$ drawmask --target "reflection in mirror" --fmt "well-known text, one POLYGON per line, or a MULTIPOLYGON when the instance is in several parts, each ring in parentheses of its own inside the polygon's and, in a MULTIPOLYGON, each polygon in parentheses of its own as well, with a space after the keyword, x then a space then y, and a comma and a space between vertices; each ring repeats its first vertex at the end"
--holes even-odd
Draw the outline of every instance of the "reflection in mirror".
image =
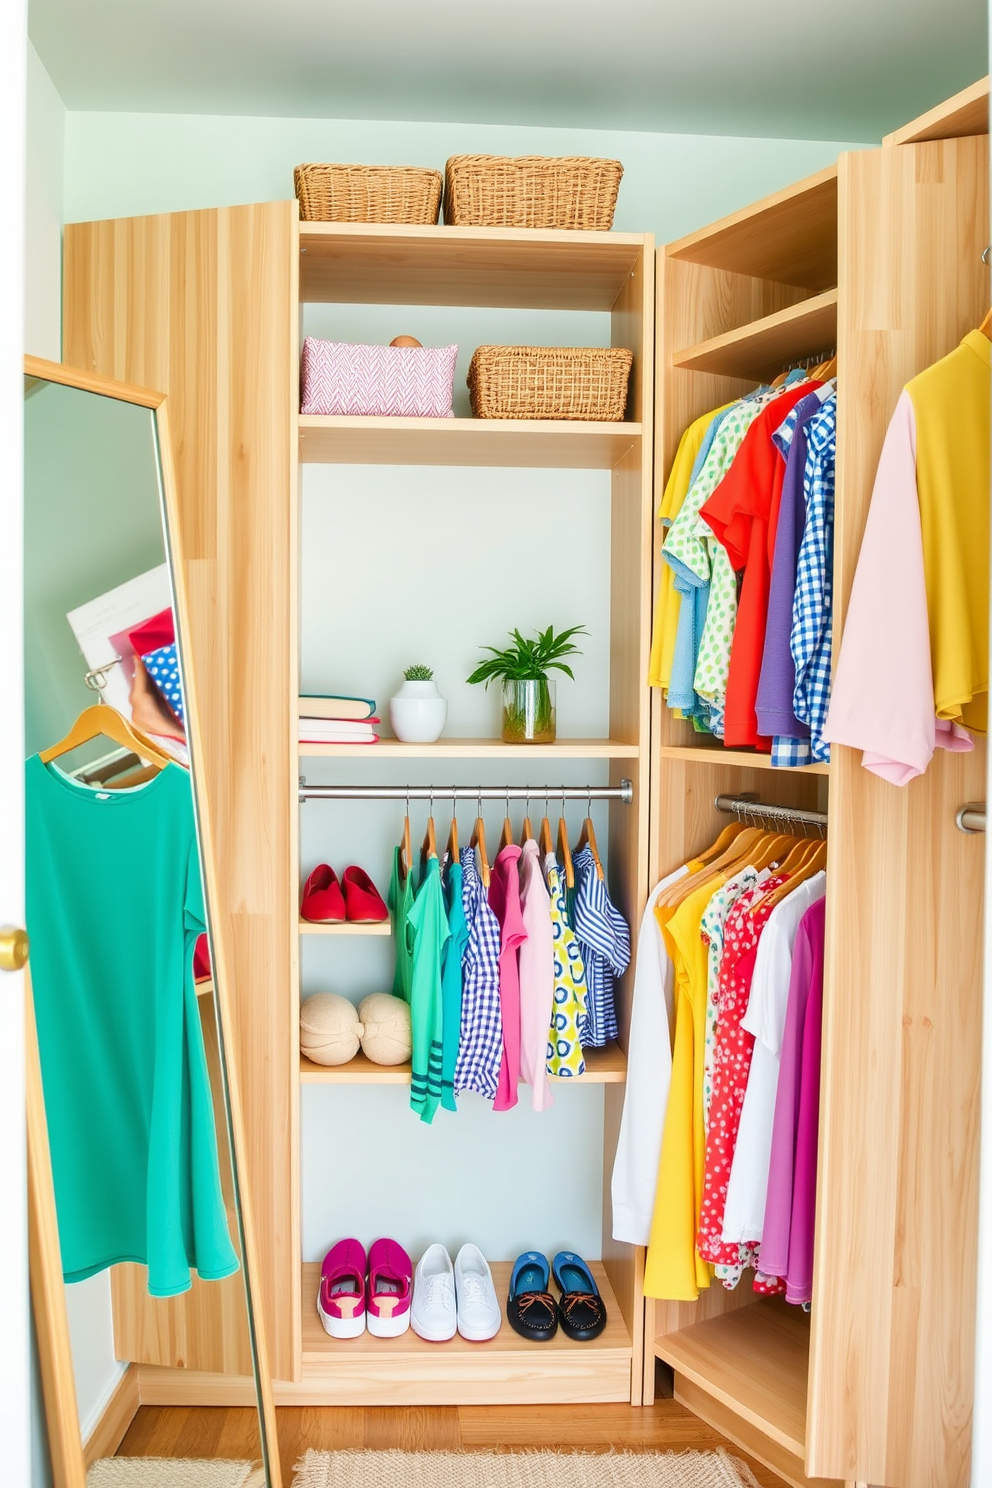
MULTIPOLYGON (((33 376, 25 377, 25 683, 27 854, 27 928, 47 1140, 42 1167, 50 1173, 65 1307, 43 1272, 44 1193, 32 1195, 32 1280, 56 1488, 75 1488, 72 1441, 84 1443, 78 1464, 109 1456, 173 1457, 177 1433, 153 1431, 138 1409, 141 1370, 194 1370, 258 1377, 232 1144, 218 997, 213 986, 182 673, 182 649, 169 556, 155 408, 33 376), (56 1388, 58 1319, 67 1315, 75 1401, 56 1388), (71 1409, 77 1420, 53 1419, 71 1409)), ((256 1419, 238 1435, 241 1485, 267 1456, 264 1427, 256 1419)))

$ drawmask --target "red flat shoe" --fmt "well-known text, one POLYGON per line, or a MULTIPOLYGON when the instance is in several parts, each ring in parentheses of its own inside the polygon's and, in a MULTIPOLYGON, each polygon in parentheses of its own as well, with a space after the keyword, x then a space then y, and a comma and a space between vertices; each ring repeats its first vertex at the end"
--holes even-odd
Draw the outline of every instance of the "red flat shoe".
POLYGON ((359 867, 349 866, 343 874, 343 888, 348 922, 359 923, 379 923, 388 920, 388 909, 367 873, 359 867))
POLYGON ((343 923, 346 918, 345 900, 341 886, 333 869, 328 864, 320 864, 312 871, 304 886, 301 915, 304 920, 314 923, 343 923))
POLYGON ((198 983, 209 980, 211 976, 211 967, 208 937, 202 933, 195 942, 193 964, 194 981, 198 983))

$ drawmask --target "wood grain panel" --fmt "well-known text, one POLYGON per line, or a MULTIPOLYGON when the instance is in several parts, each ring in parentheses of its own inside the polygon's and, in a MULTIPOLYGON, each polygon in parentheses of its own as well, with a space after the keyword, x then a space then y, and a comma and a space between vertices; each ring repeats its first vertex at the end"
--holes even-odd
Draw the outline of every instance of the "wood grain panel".
POLYGON ((989 77, 986 76, 883 138, 883 146, 899 145, 987 134, 989 129, 989 77))
POLYGON ((445 419, 386 417, 341 417, 300 415, 300 458, 303 463, 343 463, 389 465, 437 465, 540 468, 611 469, 643 437, 640 423, 553 420, 445 419))
POLYGON ((788 1450, 751 1423, 735 1409, 727 1405, 684 1375, 675 1373, 675 1399, 762 1463, 792 1488, 840 1488, 839 1484, 823 1479, 810 1479, 805 1474, 802 1455, 788 1450))
POLYGON ((832 353, 836 346, 837 291, 832 289, 748 324, 673 353, 673 366, 759 381, 772 379, 782 371, 816 353, 832 353))
MULTIPOLYGON (((287 413, 295 372, 295 202, 68 226, 65 236, 65 358, 73 365, 166 391, 172 422, 186 596, 192 621, 188 658, 199 698, 205 767, 200 781, 216 847, 213 930, 229 983, 229 1054, 251 1096, 245 1103, 246 1155, 244 1179, 260 1222, 258 1296, 275 1371, 291 1377, 298 1366, 298 1212, 293 1203, 290 1140, 298 1077, 288 984, 296 936, 295 877, 285 786, 294 766, 285 703, 298 687, 290 672, 290 506, 295 475, 295 438, 287 413)), ((187 1366, 206 1362, 187 1348, 187 1366)), ((169 1305, 181 1312, 187 1305, 181 1297, 169 1305)))
MULTIPOLYGON (((862 770, 857 752, 837 747, 831 766, 831 887, 828 897, 818 1207, 806 1468, 811 1474, 911 1488, 964 1488, 968 1482, 974 1339, 983 844, 953 827, 956 808, 985 792, 985 745, 969 755, 936 755, 925 777, 900 790, 862 770)), ((947 352, 982 318, 990 293, 980 255, 988 237, 988 140, 975 138, 844 155, 840 164, 839 435, 835 567, 836 631, 843 621, 884 432, 905 380, 947 352)))
MULTIPOLYGON (((411 1066, 409 1061, 396 1065, 375 1064, 361 1050, 354 1058, 341 1065, 331 1066, 322 1065, 300 1054, 300 1082, 315 1084, 410 1084, 411 1066)), ((616 1042, 611 1041, 602 1048, 589 1048, 584 1051, 585 1075, 568 1077, 568 1084, 623 1084, 626 1079, 627 1057, 616 1042)), ((560 1081, 562 1077, 549 1074, 549 1079, 560 1081)))
POLYGON ((670 256, 811 290, 823 290, 837 284, 837 167, 832 166, 742 209, 669 245, 670 256))

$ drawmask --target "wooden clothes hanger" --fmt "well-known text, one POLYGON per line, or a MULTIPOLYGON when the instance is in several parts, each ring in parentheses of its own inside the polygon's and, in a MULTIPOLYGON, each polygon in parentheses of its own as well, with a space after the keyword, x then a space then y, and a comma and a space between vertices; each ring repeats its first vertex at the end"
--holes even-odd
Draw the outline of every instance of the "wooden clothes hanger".
POLYGON ((715 843, 704 852, 694 855, 693 860, 705 866, 724 853, 735 839, 745 830, 743 823, 735 820, 721 831, 715 843))
POLYGON ((478 801, 478 811, 470 841, 470 847, 478 852, 480 867, 480 875, 484 888, 488 891, 490 884, 490 868, 487 856, 484 821, 482 815, 481 794, 478 801))
POLYGON ((600 882, 605 882, 605 875, 599 854, 594 825, 591 818, 591 798, 587 803, 587 813, 583 822, 576 848, 576 852, 588 845, 592 854, 597 876, 600 882))
POLYGON ((506 804, 506 813, 504 820, 498 851, 502 851, 506 847, 513 844, 513 832, 512 825, 509 814, 509 796, 507 793, 506 804))
POLYGON ((521 849, 526 842, 534 837, 534 833, 529 815, 529 807, 530 797, 528 793, 525 803, 525 813, 522 825, 519 843, 521 849))
POLYGON ((400 847, 400 878, 404 883, 409 873, 412 862, 411 829, 409 810, 409 797, 407 797, 406 810, 400 847))
POLYGON ((546 804, 545 813, 542 819, 539 834, 539 842, 542 858, 555 854, 551 831, 551 827, 546 804))
POLYGON ((656 906, 676 908, 687 897, 708 882, 715 882, 722 875, 730 877, 749 862, 751 855, 767 834, 759 828, 745 826, 735 833, 728 847, 718 856, 696 872, 682 877, 669 886, 657 899, 656 906))
POLYGON ((452 795, 452 816, 446 848, 446 855, 451 863, 460 862, 459 853, 456 797, 453 790, 452 795))
POLYGON ((573 889, 575 884, 574 869, 569 843, 567 825, 564 813, 565 805, 565 798, 563 793, 562 798, 562 811, 559 819, 557 841, 557 857, 564 869, 566 885, 569 890, 573 889))
POLYGON ((175 760, 138 732, 118 711, 105 704, 93 704, 82 711, 66 736, 56 744, 39 753, 40 762, 46 764, 99 737, 105 737, 134 753, 160 770, 175 760))
POLYGON ((751 907, 751 914, 755 913, 761 904, 767 904, 769 908, 773 908, 792 892, 798 886, 826 867, 827 857, 827 841, 820 841, 812 844, 812 850, 808 852, 799 868, 788 877, 787 881, 767 893, 751 907))
POLYGON ((430 797, 429 814, 425 834, 421 849, 421 864, 422 868, 430 859, 437 859, 436 833, 433 812, 433 788, 430 797))

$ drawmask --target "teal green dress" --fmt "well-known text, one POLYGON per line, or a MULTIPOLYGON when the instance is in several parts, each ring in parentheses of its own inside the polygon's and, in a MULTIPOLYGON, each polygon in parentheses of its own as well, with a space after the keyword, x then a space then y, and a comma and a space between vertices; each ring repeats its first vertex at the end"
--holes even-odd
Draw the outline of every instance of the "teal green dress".
POLYGON ((424 867, 422 880, 407 919, 413 935, 411 992, 412 1056, 410 1106, 427 1123, 431 1123, 441 1099, 443 1016, 441 981, 442 957, 449 933, 438 858, 430 857, 424 867))
POLYGON ((239 1269, 223 1204, 212 1100, 192 969, 193 944, 206 927, 189 775, 170 764, 147 784, 130 791, 102 791, 81 785, 35 756, 26 763, 26 897, 31 969, 64 1277, 77 1282, 121 1261, 147 1265, 149 1294, 166 1298, 190 1289, 192 1268, 208 1281, 225 1277, 239 1269))
POLYGON ((409 925, 409 914, 414 902, 414 894, 412 869, 403 878, 400 871, 401 859, 401 848, 397 845, 394 849, 392 874, 387 896, 387 905, 391 915, 395 953, 395 965, 392 992, 409 1004, 411 1000, 413 962, 412 957, 413 932, 409 925))

